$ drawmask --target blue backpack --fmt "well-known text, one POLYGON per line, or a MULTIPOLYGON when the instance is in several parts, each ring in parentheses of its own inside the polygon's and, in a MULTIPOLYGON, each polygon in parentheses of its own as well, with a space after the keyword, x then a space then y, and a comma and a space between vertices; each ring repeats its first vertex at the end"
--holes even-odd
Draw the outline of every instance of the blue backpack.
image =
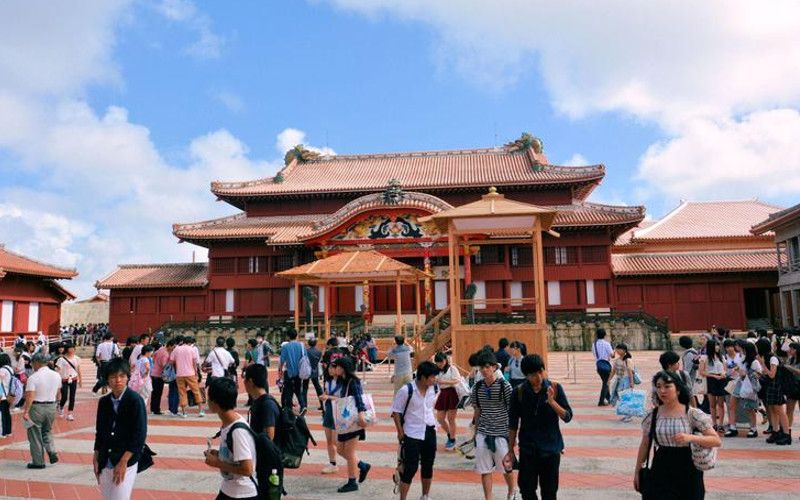
MULTIPOLYGON (((4 367, 8 372, 10 376, 9 387, 8 393, 3 396, 10 396, 14 398, 14 402, 20 402, 24 395, 24 390, 23 386, 21 382, 6 365, 4 367)), ((5 389, 0 383, 0 388, 5 394, 5 389)))

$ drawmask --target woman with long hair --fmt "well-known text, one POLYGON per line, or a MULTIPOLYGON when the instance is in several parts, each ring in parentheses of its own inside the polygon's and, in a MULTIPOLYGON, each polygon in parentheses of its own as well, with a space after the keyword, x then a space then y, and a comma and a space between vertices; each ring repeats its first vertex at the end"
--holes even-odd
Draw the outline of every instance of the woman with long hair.
POLYGON ((348 356, 334 359, 331 363, 333 379, 343 392, 341 398, 353 396, 358 414, 358 425, 360 429, 356 431, 337 435, 337 453, 347 461, 348 482, 337 489, 341 493, 356 491, 359 489, 359 484, 365 480, 371 467, 368 463, 358 460, 357 455, 357 443, 366 439, 366 433, 364 429, 367 424, 365 415, 366 407, 362 398, 363 391, 361 382, 355 373, 355 367, 352 358, 348 356))
POLYGON ((738 436, 738 431, 736 428, 736 416, 738 407, 742 406, 747 412, 750 423, 750 430, 747 435, 748 438, 756 438, 758 435, 756 420, 756 411, 758 407, 758 400, 742 397, 741 391, 744 379, 748 379, 751 384, 756 383, 760 377, 762 368, 760 363, 757 358, 757 353, 755 345, 750 342, 744 342, 741 345, 744 356, 740 364, 735 364, 732 369, 736 383, 729 401, 729 430, 725 433, 725 437, 734 437, 738 436))
MULTIPOLYGON (((635 367, 627 345, 623 343, 619 343, 616 347, 612 364, 613 370, 613 380, 611 394, 609 402, 612 406, 616 404, 622 391, 632 388, 634 385, 634 371, 635 367)), ((632 417, 626 416, 621 419, 628 422, 632 417)))
POLYGON ((67 343, 65 352, 55 360, 55 366, 56 370, 60 375, 62 380, 61 397, 58 407, 59 416, 64 416, 64 409, 68 401, 66 420, 70 421, 74 420, 73 411, 74 411, 76 392, 78 387, 82 387, 82 376, 80 368, 80 359, 75 353, 75 347, 72 343, 67 343))
POLYGON ((436 418, 442 429, 446 432, 447 438, 445 445, 445 450, 450 451, 455 449, 457 431, 456 424, 456 418, 459 399, 455 386, 461 382, 461 376, 456 367, 451 365, 447 355, 442 352, 438 352, 434 358, 434 362, 440 371, 437 380, 440 389, 439 394, 434 407, 436 411, 436 418))
POLYGON ((770 444, 783 445, 791 444, 790 428, 784 406, 785 398, 777 375, 780 362, 778 358, 772 351, 771 341, 767 338, 761 338, 755 343, 758 354, 758 359, 762 367, 762 374, 761 381, 765 404, 770 424, 773 431, 765 441, 770 444))
POLYGON ((703 499, 705 494, 703 472, 698 470, 693 463, 690 443, 706 448, 721 447, 721 440, 715 431, 709 416, 700 410, 689 406, 691 394, 688 388, 674 372, 660 371, 653 378, 653 385, 656 389, 657 399, 655 408, 645 418, 642 423, 642 436, 637 457, 634 478, 634 488, 646 499, 665 499, 698 500, 703 499), (640 484, 639 472, 651 448, 650 438, 651 428, 654 429, 652 446, 655 450, 651 464, 648 484, 640 484))
POLYGON ((725 366, 718 342, 711 338, 706 345, 706 354, 701 360, 699 371, 701 377, 705 377, 707 381, 707 395, 709 399, 712 422, 716 431, 720 432, 724 431, 725 402, 725 398, 728 394, 725 389, 727 381, 727 377, 725 373, 725 366))

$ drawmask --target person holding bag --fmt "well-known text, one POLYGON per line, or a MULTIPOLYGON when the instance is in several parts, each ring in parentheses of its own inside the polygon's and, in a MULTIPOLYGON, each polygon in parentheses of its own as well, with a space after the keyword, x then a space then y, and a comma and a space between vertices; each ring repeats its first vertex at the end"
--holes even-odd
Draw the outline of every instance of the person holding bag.
POLYGON ((685 384, 673 372, 661 371, 654 376, 653 383, 657 390, 658 404, 651 413, 646 416, 642 423, 643 434, 638 451, 634 475, 634 488, 645 500, 658 499, 702 500, 706 496, 702 471, 713 467, 715 457, 709 449, 721 446, 721 440, 714 429, 710 417, 699 409, 689 407, 691 395, 685 384), (650 449, 656 449, 650 462, 650 449))
POLYGON ((596 329, 596 339, 592 347, 592 351, 596 362, 596 370, 601 379, 601 388, 598 406, 607 406, 610 402, 610 393, 608 383, 612 369, 611 360, 613 356, 613 350, 611 344, 605 339, 606 335, 606 331, 602 328, 596 329))
POLYGON ((760 387, 759 379, 762 369, 761 365, 757 358, 756 346, 750 342, 744 342, 742 346, 744 353, 744 357, 741 363, 732 367, 736 383, 729 402, 729 430, 725 433, 724 437, 734 437, 738 436, 735 417, 737 413, 737 409, 741 404, 746 409, 750 423, 750 430, 747 435, 749 439, 758 437, 758 433, 756 421, 756 411, 758 407, 758 398, 757 394, 760 387))
POLYGON ((366 439, 366 433, 364 429, 368 424, 366 416, 367 408, 362 398, 363 392, 361 382, 355 374, 353 360, 349 357, 336 358, 331 363, 333 379, 344 388, 344 395, 339 401, 343 400, 351 395, 355 401, 355 406, 358 413, 358 430, 337 435, 337 453, 347 461, 348 482, 337 489, 340 494, 359 490, 359 484, 365 480, 371 467, 368 463, 358 460, 357 455, 357 443, 366 439))
POLYGON ((456 423, 457 410, 460 399, 456 387, 462 380, 461 376, 456 367, 450 364, 448 357, 444 352, 438 352, 434 358, 434 362, 440 371, 437 382, 441 389, 435 404, 436 416, 436 420, 447 435, 445 446, 445 451, 452 451, 455 449, 457 432, 456 423))

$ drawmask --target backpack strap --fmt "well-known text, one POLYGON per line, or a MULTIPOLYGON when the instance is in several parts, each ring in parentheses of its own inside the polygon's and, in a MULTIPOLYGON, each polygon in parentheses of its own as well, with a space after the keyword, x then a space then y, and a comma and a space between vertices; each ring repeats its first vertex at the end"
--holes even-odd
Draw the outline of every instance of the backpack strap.
MULTIPOLYGON (((233 432, 238 429, 243 429, 247 430, 253 439, 255 444, 256 435, 247 423, 240 421, 234 423, 226 436, 226 445, 232 456, 233 456, 233 432)), ((249 477, 258 491, 258 483, 254 475, 249 476, 249 477)), ((217 437, 220 435, 220 431, 213 437, 217 437)), ((254 468, 254 473, 256 472, 254 468)))
POLYGON ((408 394, 407 400, 404 406, 403 412, 401 414, 401 425, 404 425, 406 412, 407 412, 411 399, 413 395, 413 387, 411 381, 405 385, 407 390, 408 394))

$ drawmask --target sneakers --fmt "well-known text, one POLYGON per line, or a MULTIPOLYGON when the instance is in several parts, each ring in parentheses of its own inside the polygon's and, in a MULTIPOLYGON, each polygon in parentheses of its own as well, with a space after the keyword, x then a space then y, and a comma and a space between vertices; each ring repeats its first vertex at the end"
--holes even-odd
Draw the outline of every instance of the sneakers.
POLYGON ((329 464, 321 470, 321 474, 332 474, 338 472, 339 469, 337 465, 329 464))
POLYGON ((447 439, 445 445, 445 450, 448 451, 452 451, 455 449, 456 441, 455 439, 447 439))
POLYGON ((757 438, 758 436, 758 432, 756 429, 752 429, 747 433, 746 437, 749 438, 757 438))
POLYGON ((358 491, 359 487, 357 482, 349 481, 337 489, 337 492, 342 493, 357 491, 358 491))
POLYGON ((205 416, 205 412, 204 410, 200 410, 198 414, 198 417, 203 417, 205 416))
POLYGON ((724 437, 737 437, 738 435, 738 430, 734 429, 729 429, 726 433, 725 431, 724 437))
POLYGON ((67 415, 66 420, 69 421, 74 421, 74 417, 72 413, 71 413, 67 415))
POLYGON ((188 414, 185 412, 183 412, 178 414, 181 418, 188 418, 188 414))
POLYGON ((358 483, 363 483, 366 479, 369 472, 371 468, 371 465, 365 462, 359 462, 358 466, 359 472, 358 483))
POLYGON ((58 410, 58 415, 61 417, 65 416, 64 415, 64 411, 63 407, 59 407, 58 410))

